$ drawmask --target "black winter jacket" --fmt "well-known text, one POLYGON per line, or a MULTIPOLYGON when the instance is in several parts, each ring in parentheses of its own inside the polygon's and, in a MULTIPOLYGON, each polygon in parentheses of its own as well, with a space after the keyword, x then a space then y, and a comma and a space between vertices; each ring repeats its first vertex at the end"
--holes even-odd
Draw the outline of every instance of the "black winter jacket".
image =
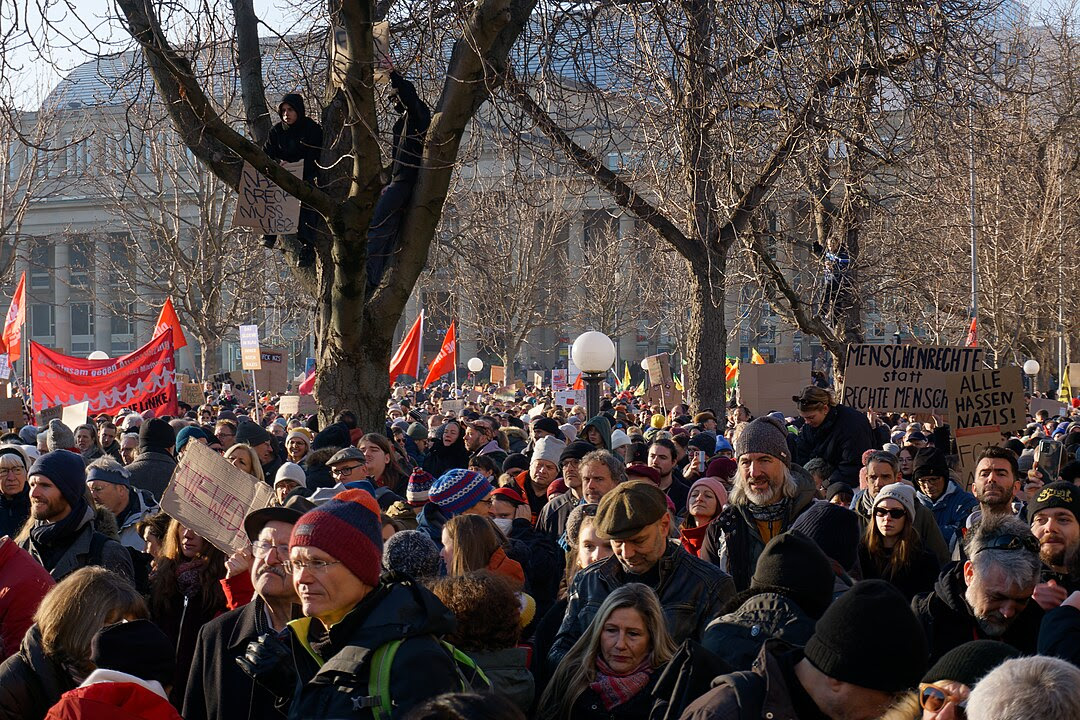
MULTIPOLYGON (((670 632, 677 645, 688 639, 700 639, 707 625, 735 593, 731 577, 717 567, 692 556, 676 544, 670 542, 659 562, 659 585, 656 589, 670 632)), ((569 588, 567 609, 558 633, 549 653, 549 665, 554 668, 571 647, 586 631, 605 599, 617 588, 634 581, 633 575, 627 573, 616 557, 612 556, 578 572, 569 588)))
POLYGON ((130 484, 137 489, 148 490, 159 502, 177 466, 176 460, 167 453, 154 450, 141 450, 134 461, 127 468, 130 474, 130 484))
MULTIPOLYGON (((916 596, 912 602, 912 608, 925 630, 929 648, 931 665, 947 652, 968 641, 988 638, 980 629, 964 597, 966 586, 963 577, 963 563, 955 563, 946 567, 941 573, 933 591, 916 596)), ((1010 644, 1026 655, 1036 654, 1040 626, 1044 613, 1037 603, 1030 600, 1003 635, 994 639, 1010 644)))
POLYGON ((9 497, 0 495, 0 537, 7 535, 14 537, 30 515, 29 486, 27 482, 20 493, 9 497))
POLYGON ((235 659, 243 655, 249 642, 257 640, 260 634, 256 622, 257 613, 264 613, 264 606, 260 598, 209 621, 199 631, 184 697, 182 716, 187 720, 284 720, 285 716, 275 705, 275 697, 240 669, 235 659))
POLYGON ((297 94, 286 94, 282 100, 282 104, 287 103, 297 111, 298 117, 295 123, 291 126, 282 121, 275 124, 270 130, 264 148, 268 155, 275 160, 286 162, 304 161, 303 179, 309 182, 314 182, 318 174, 318 161, 323 143, 323 131, 319 124, 307 116, 302 97, 297 94))
POLYGON ((848 406, 838 405, 830 409, 821 425, 816 428, 804 425, 797 438, 795 462, 802 465, 814 458, 822 458, 835 469, 829 482, 843 482, 853 487, 859 487, 859 473, 862 467, 861 459, 864 452, 874 447, 871 429, 866 415, 848 406))
POLYGON ((293 654, 299 681, 288 716, 292 720, 323 718, 367 720, 373 717, 371 709, 363 706, 362 699, 375 695, 375 689, 369 687, 370 664, 374 650, 394 640, 404 640, 397 650, 390 668, 389 688, 394 707, 392 718, 401 718, 414 706, 437 695, 462 690, 454 661, 437 639, 453 631, 456 621, 454 615, 430 591, 411 581, 385 577, 391 582, 381 584, 344 619, 330 629, 330 642, 336 653, 330 658, 320 658, 308 643, 308 630, 314 618, 303 618, 290 623, 293 654))
POLYGON ((713 620, 706 629, 702 642, 705 648, 727 662, 733 671, 750 670, 760 653, 765 641, 773 638, 782 640, 789 645, 800 648, 804 647, 814 631, 816 620, 810 616, 791 599, 778 593, 766 592, 753 595, 734 611, 713 620))
POLYGON ((0 666, 0 720, 42 720, 48 711, 60 698, 63 693, 75 688, 78 684, 59 663, 46 656, 42 647, 40 632, 35 624, 27 633, 18 653, 6 659, 0 666))

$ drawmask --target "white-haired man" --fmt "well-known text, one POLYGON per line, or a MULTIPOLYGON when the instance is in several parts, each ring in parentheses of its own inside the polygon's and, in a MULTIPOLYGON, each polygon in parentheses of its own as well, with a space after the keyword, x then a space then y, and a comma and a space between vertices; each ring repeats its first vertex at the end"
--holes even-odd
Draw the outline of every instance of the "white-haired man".
POLYGON ((804 471, 792 471, 786 428, 775 418, 764 416, 749 423, 736 438, 735 451, 738 467, 729 505, 710 525, 702 546, 701 557, 717 565, 732 576, 739 593, 748 588, 759 557, 768 541, 788 529, 792 522, 813 502, 815 491, 812 480, 804 471))

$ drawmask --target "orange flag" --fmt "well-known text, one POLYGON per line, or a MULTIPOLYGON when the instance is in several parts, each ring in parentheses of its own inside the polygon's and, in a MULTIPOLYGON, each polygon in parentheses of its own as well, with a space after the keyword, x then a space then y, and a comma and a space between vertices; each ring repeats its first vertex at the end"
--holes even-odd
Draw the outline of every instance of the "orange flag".
POLYGON ((181 325, 170 298, 167 298, 161 310, 155 326, 154 336, 171 329, 172 333, 173 346, 173 350, 176 351, 186 346, 186 339, 182 330, 181 325))
POLYGON ((415 378, 419 378, 423 316, 422 310, 413 325, 406 335, 402 344, 392 358, 389 370, 389 380, 391 384, 401 375, 408 375, 415 378))
POLYGON ((972 317, 968 334, 965 343, 966 347, 978 347, 977 324, 977 317, 972 317))
POLYGON ((22 330, 25 320, 25 270, 21 276, 8 310, 0 343, 5 347, 8 354, 9 364, 19 359, 21 355, 21 340, 22 330))
POLYGON ((444 375, 453 372, 456 361, 456 337, 455 322, 452 321, 445 336, 441 349, 429 368, 429 372, 424 383, 425 389, 435 382, 444 375))
POLYGON ((579 374, 572 386, 572 390, 585 390, 585 385, 583 379, 583 374, 579 374))

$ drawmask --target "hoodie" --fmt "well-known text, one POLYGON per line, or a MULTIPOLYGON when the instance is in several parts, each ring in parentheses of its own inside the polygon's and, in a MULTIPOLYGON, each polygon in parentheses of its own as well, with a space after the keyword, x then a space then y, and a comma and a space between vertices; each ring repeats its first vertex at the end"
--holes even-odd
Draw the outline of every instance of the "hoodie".
POLYGON ((588 441, 588 430, 591 426, 598 431, 603 442, 604 449, 611 451, 611 426, 610 421, 605 415, 597 415, 591 419, 584 425, 579 434, 579 439, 588 441))
POLYGON ((323 132, 321 126, 313 120, 307 117, 303 99, 299 94, 291 93, 284 96, 278 106, 278 115, 280 119, 282 106, 288 104, 297 111, 298 118, 291 126, 281 120, 271 128, 263 148, 271 158, 284 162, 293 162, 304 161, 303 180, 314 183, 318 175, 318 161, 323 145, 323 132))

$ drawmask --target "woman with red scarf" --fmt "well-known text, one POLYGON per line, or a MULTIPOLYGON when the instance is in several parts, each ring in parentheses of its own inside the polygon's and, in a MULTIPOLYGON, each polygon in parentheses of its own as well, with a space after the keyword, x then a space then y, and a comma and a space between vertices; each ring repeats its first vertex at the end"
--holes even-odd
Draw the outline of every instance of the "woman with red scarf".
POLYGON ((539 720, 588 720, 597 719, 634 720, 648 718, 653 705, 652 688, 675 651, 675 645, 667 629, 666 622, 655 592, 644 584, 630 583, 618 588, 607 597, 590 626, 561 661, 539 704, 539 720))

